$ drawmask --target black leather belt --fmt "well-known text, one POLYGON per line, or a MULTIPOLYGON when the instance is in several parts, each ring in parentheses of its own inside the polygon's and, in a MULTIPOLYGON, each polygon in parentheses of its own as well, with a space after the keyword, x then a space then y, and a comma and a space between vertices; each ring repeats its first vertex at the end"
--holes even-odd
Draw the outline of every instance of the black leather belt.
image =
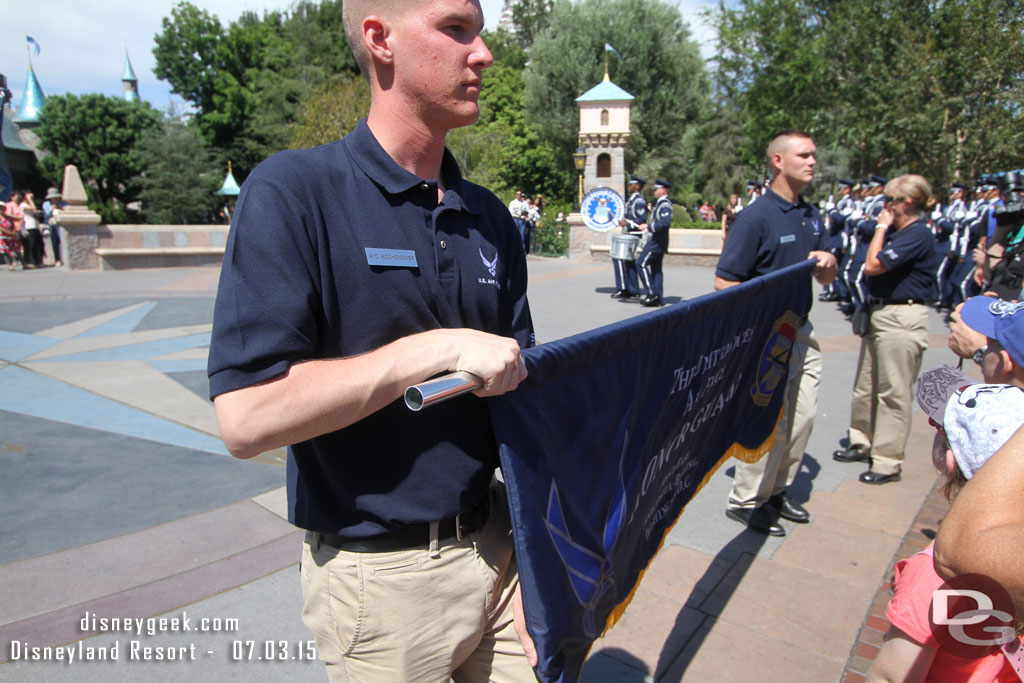
POLYGON ((919 304, 923 304, 928 303, 923 299, 917 299, 913 298, 901 299, 872 298, 870 302, 872 306, 902 305, 919 304))
MULTIPOLYGON (((430 539, 430 523, 418 523, 404 526, 386 533, 368 537, 356 538, 344 537, 328 533, 318 532, 321 543, 336 549, 352 552, 392 552, 428 546, 430 539)), ((454 517, 438 521, 437 538, 441 541, 454 537, 460 541, 466 536, 482 528, 488 520, 491 512, 490 495, 485 495, 468 510, 454 517)))

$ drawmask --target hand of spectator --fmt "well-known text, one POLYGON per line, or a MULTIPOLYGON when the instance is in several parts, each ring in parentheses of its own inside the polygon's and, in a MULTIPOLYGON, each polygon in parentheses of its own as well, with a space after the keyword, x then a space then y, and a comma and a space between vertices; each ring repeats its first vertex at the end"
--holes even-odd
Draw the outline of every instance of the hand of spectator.
POLYGON ((972 252, 972 257, 973 261, 976 265, 981 266, 985 264, 986 258, 986 254, 984 249, 980 246, 974 248, 972 252))
POLYGON ((948 338, 948 346, 957 356, 967 359, 971 359, 976 351, 986 345, 987 341, 986 336, 973 330, 963 322, 960 313, 964 304, 960 303, 950 315, 950 330, 948 338))
POLYGON ((536 667, 538 661, 538 657, 534 643, 527 630, 521 594, 521 584, 517 583, 513 599, 513 624, 529 663, 532 667, 536 667))

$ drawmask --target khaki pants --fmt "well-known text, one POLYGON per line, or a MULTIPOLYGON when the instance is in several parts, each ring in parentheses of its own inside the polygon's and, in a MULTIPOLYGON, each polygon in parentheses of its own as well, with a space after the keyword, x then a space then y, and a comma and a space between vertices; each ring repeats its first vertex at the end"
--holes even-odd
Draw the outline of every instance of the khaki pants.
POLYGON ((454 538, 438 543, 436 549, 425 548, 383 553, 360 553, 340 551, 317 542, 318 535, 307 531, 300 570, 305 604, 302 617, 314 636, 332 682, 406 681, 447 683, 451 677, 456 683, 483 681, 536 683, 513 626, 512 598, 518 579, 506 502, 501 490, 496 511, 484 528, 459 542, 454 538))
POLYGON ((910 433, 914 386, 928 340, 928 307, 922 304, 886 305, 872 312, 869 332, 862 341, 851 407, 850 444, 870 451, 872 470, 882 474, 892 474, 900 470, 904 450, 910 433))
POLYGON ((734 480, 728 503, 730 509, 759 507, 770 497, 785 490, 794 481, 805 449, 812 431, 822 370, 822 359, 819 345, 811 323, 807 322, 798 331, 791 354, 790 371, 785 389, 783 412, 776 430, 774 443, 769 453, 756 462, 751 464, 736 462, 734 480))

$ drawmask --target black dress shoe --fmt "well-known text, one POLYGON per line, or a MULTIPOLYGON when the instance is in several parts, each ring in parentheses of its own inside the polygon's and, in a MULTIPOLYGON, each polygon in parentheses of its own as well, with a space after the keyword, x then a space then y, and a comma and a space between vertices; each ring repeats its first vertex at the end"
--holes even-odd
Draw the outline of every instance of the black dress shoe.
POLYGON ((726 516, 746 526, 756 532, 772 536, 785 536, 785 529, 777 523, 771 514, 762 507, 754 508, 726 509, 726 516))
POLYGON ((879 485, 891 482, 896 482, 901 480, 901 473, 898 471, 892 474, 883 474, 870 470, 868 470, 861 474, 859 478, 861 482, 870 484, 879 485))
POLYGON ((770 506, 776 511, 778 515, 784 519, 798 523, 808 523, 810 520, 810 516, 807 510, 798 502, 789 496, 787 492, 784 491, 769 498, 766 505, 770 506))
POLYGON ((621 299, 628 298, 631 296, 627 290, 617 290, 609 296, 614 299, 621 299))
POLYGON ((870 462, 870 455, 866 450, 855 446, 851 446, 846 448, 837 450, 833 452, 833 459, 837 461, 846 463, 853 462, 870 462))
POLYGON ((642 305, 646 307, 658 307, 662 306, 662 302, 660 297, 653 295, 649 295, 642 300, 642 305))

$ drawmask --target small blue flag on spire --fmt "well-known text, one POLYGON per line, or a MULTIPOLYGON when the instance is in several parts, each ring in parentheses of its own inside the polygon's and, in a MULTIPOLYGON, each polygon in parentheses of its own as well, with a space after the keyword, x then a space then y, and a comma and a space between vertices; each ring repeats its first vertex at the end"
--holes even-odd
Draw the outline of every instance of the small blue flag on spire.
POLYGON ((605 51, 614 53, 618 58, 620 62, 623 61, 621 54, 612 46, 608 43, 605 43, 605 51))
POLYGON ((38 56, 40 49, 40 45, 35 39, 30 36, 26 36, 26 40, 29 45, 34 45, 35 48, 34 53, 35 56, 38 56))

